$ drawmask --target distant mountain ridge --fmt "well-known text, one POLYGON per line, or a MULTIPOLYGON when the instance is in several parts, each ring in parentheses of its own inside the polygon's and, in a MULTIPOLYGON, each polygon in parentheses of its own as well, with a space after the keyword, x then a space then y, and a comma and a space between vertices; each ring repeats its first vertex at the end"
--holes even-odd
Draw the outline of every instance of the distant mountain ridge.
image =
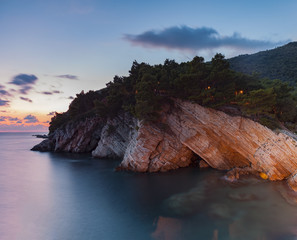
POLYGON ((228 59, 231 69, 244 73, 249 74, 258 73, 260 77, 264 77, 272 79, 279 79, 288 82, 293 83, 297 82, 297 42, 291 42, 283 46, 274 49, 263 51, 253 54, 239 55, 239 56, 228 59))

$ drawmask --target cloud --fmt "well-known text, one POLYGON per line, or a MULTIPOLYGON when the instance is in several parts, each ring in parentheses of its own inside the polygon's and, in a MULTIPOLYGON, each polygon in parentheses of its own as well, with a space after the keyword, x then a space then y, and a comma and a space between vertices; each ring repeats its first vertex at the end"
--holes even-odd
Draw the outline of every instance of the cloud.
POLYGON ((73 80, 78 80, 79 79, 78 76, 74 75, 67 74, 63 75, 58 75, 55 77, 59 78, 63 78, 73 80))
POLYGON ((54 93, 46 91, 45 91, 40 93, 43 93, 41 94, 48 95, 52 95, 54 93))
POLYGON ((4 116, 0 116, 0 122, 6 121, 7 120, 11 122, 15 122, 22 121, 20 119, 16 117, 4 116))
POLYGON ((25 86, 19 90, 20 93, 25 95, 28 94, 28 90, 29 91, 33 88, 30 86, 25 86))
POLYGON ((185 26, 175 26, 171 27, 158 31, 155 30, 147 31, 141 34, 135 35, 128 34, 124 35, 124 39, 134 44, 146 47, 159 48, 175 49, 184 50, 208 50, 217 48, 222 47, 227 47, 239 49, 253 49, 267 47, 271 47, 275 46, 281 43, 272 42, 270 41, 256 40, 242 37, 240 34, 236 33, 230 36, 223 36, 218 33, 215 29, 206 27, 197 28, 193 28, 183 25, 185 26))
POLYGON ((56 90, 52 91, 46 91, 40 92, 41 94, 48 95, 59 94, 63 93, 63 92, 56 90))
POLYGON ((19 91, 20 93, 25 95, 28 94, 28 90, 29 91, 34 87, 31 85, 34 85, 38 79, 35 75, 21 74, 19 74, 14 77, 13 78, 9 83, 12 84, 22 87, 21 88, 19 91))
POLYGON ((48 112, 47 116, 54 116, 56 112, 54 111, 49 113, 48 112))
POLYGON ((55 91, 51 91, 53 92, 51 93, 58 94, 64 93, 63 92, 56 90, 55 91))
POLYGON ((22 74, 20 74, 18 75, 13 78, 11 82, 8 83, 12 84, 22 86, 30 84, 34 84, 38 78, 34 75, 22 74))
POLYGON ((0 95, 3 96, 11 96, 11 94, 7 91, 3 89, 0 89, 0 95))
POLYGON ((23 97, 20 97, 20 99, 31 103, 33 102, 31 99, 23 97))
POLYGON ((28 116, 24 117, 25 123, 34 123, 38 122, 38 119, 34 116, 30 114, 31 115, 26 115, 28 116))
POLYGON ((9 105, 9 101, 8 100, 4 100, 0 99, 0 106, 8 106, 9 105))
POLYGON ((18 121, 21 120, 16 117, 15 118, 13 117, 8 117, 8 120, 11 121, 18 121))
POLYGON ((0 96, 5 96, 10 97, 11 95, 6 89, 5 91, 5 86, 1 85, 0 86, 0 96))

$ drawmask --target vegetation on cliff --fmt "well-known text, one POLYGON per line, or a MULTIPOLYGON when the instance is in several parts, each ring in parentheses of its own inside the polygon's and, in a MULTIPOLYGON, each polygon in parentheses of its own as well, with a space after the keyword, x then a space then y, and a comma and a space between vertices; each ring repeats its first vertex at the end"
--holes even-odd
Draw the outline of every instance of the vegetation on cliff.
POLYGON ((295 84, 297 80, 297 42, 292 42, 285 45, 271 50, 263 51, 254 54, 248 55, 242 55, 232 58, 228 60, 232 69, 240 72, 248 74, 252 74, 256 73, 261 77, 265 77, 271 79, 279 79, 290 83, 295 84))
POLYGON ((50 125, 50 132, 52 132, 66 122, 97 115, 103 118, 114 117, 119 111, 128 111, 138 118, 148 121, 158 121, 160 108, 163 104, 171 102, 173 98, 178 98, 191 101, 204 106, 222 110, 230 108, 234 110, 238 114, 251 118, 271 128, 275 128, 282 124, 292 128, 297 120, 297 112, 296 108, 297 104, 294 85, 278 80, 261 79, 256 75, 248 75, 231 70, 228 61, 220 54, 216 54, 211 61, 206 63, 202 57, 194 57, 192 61, 181 63, 177 63, 173 60, 167 60, 162 64, 152 66, 148 64, 134 61, 129 72, 129 76, 115 76, 113 80, 106 84, 106 88, 98 91, 91 91, 87 93, 81 92, 71 103, 67 112, 61 114, 57 113, 52 119, 50 125))

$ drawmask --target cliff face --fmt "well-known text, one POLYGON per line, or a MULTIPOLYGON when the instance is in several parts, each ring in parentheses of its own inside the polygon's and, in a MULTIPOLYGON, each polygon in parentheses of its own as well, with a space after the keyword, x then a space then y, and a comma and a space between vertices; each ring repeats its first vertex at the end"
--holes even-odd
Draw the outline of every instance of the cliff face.
POLYGON ((71 122, 60 128, 50 135, 48 139, 33 147, 32 150, 37 151, 69 152, 78 153, 82 153, 91 152, 94 157, 122 158, 133 134, 135 131, 136 123, 136 119, 129 114, 125 114, 123 113, 112 119, 106 120, 98 117, 96 118, 89 118, 82 121, 75 122, 71 122))
POLYGON ((163 114, 163 124, 168 128, 163 131, 153 126, 140 125, 138 133, 130 143, 121 166, 134 171, 146 171, 157 170, 151 166, 160 165, 170 165, 175 168, 184 162, 183 166, 189 164, 192 156, 191 152, 198 155, 208 163, 211 167, 222 170, 229 170, 233 168, 242 168, 247 169, 251 172, 265 173, 270 180, 280 180, 288 177, 297 172, 297 142, 292 138, 282 133, 276 133, 258 123, 242 117, 232 117, 222 112, 207 108, 194 104, 188 102, 176 101, 176 105, 174 110, 163 114), (159 148, 160 155, 154 154, 159 148), (161 148, 159 143, 162 143, 161 148))
POLYGON ((125 153, 124 158, 120 166, 121 168, 140 172, 146 172, 167 171, 172 169, 176 169, 180 167, 186 167, 190 165, 194 157, 194 153, 187 147, 180 142, 178 138, 174 134, 155 125, 150 124, 145 124, 141 122, 138 127, 140 128, 137 133, 133 135, 133 137, 130 142, 125 153))
POLYGON ((33 147, 32 150, 41 151, 67 152, 80 153, 89 152, 95 148, 100 138, 101 130, 102 130, 104 121, 100 118, 92 118, 81 121, 75 122, 71 122, 67 124, 63 127, 58 129, 45 140, 39 144, 33 147))
POLYGON ((108 119, 103 128, 101 129, 100 138, 95 149, 91 152, 94 157, 102 158, 106 157, 111 158, 123 158, 128 145, 131 140, 132 136, 136 133, 136 126, 137 122, 135 118, 128 114, 122 114, 112 119, 108 119))
POLYGON ((186 146, 205 160, 211 166, 218 169, 228 169, 236 167, 250 167, 255 170, 266 173, 271 180, 279 180, 287 177, 297 169, 297 142, 290 137, 281 133, 277 134, 260 124, 248 119, 240 117, 232 117, 222 112, 202 107, 198 105, 179 101, 176 104, 180 111, 174 111, 168 115, 166 120, 171 129, 180 140, 182 144, 186 146))
POLYGON ((297 190, 297 143, 292 137, 282 133, 276 133, 254 121, 241 117, 231 116, 225 113, 187 102, 176 100, 173 108, 165 110, 161 113, 162 122, 158 124, 147 124, 139 122, 129 115, 125 114, 104 122, 99 119, 90 119, 75 125, 68 124, 63 130, 58 130, 47 140, 35 147, 35 150, 45 150, 79 152, 92 152, 93 156, 100 157, 123 157, 120 168, 134 171, 145 172, 165 171, 176 168, 189 166, 198 155, 211 167, 222 170, 233 170, 237 175, 247 171, 251 173, 260 173, 271 180, 279 180, 289 178, 289 185, 297 190))

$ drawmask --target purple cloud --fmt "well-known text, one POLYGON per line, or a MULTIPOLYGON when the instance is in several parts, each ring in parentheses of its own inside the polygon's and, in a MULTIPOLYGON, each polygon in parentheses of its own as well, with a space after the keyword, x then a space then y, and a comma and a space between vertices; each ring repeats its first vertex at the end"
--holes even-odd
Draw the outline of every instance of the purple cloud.
POLYGON ((9 105, 9 101, 8 100, 4 100, 0 99, 0 106, 8 106, 9 105))
POLYGON ((9 117, 8 116, 8 120, 11 121, 19 121, 20 119, 16 117, 17 118, 9 117))
POLYGON ((31 99, 23 97, 20 97, 20 99, 31 103, 33 102, 31 99))
POLYGON ((6 120, 9 120, 11 122, 15 122, 22 121, 20 119, 16 117, 4 116, 0 116, 0 122, 2 122, 6 120))
POLYGON ((19 91, 20 93, 25 95, 28 94, 28 90, 29 92, 32 88, 32 86, 26 86, 22 87, 19 91))
POLYGON ((46 91, 45 91, 40 93, 43 93, 41 94, 48 95, 52 95, 54 93, 46 91))
POLYGON ((34 116, 30 114, 31 115, 26 115, 28 116, 24 117, 25 123, 34 123, 39 122, 37 118, 34 116))
POLYGON ((12 84, 21 86, 30 84, 34 84, 38 78, 34 75, 22 74, 20 74, 16 76, 12 79, 12 81, 8 83, 12 84))
POLYGON ((55 115, 56 112, 54 111, 49 113, 48 112, 47 116, 51 116, 55 115))
POLYGON ((281 44, 280 42, 278 43, 269 41, 257 40, 245 38, 236 33, 230 36, 223 36, 218 33, 215 29, 206 27, 197 28, 193 28, 186 26, 174 26, 157 31, 155 30, 147 31, 137 35, 133 35, 129 34, 124 35, 124 39, 134 44, 146 47, 159 48, 175 49, 186 50, 194 50, 213 49, 221 47, 228 47, 242 49, 253 49, 267 47, 272 47, 281 44))
POLYGON ((0 89, 0 95, 3 96, 11 96, 11 94, 7 91, 3 89, 0 89))
POLYGON ((28 90, 29 91, 34 87, 31 85, 34 85, 38 79, 35 75, 21 74, 14 76, 13 79, 8 83, 16 85, 21 87, 21 89, 19 91, 20 93, 25 95, 28 94, 28 90))
POLYGON ((67 74, 63 75, 58 75, 55 77, 60 78, 61 78, 73 80, 78 80, 78 76, 67 74))
POLYGON ((57 94, 64 93, 62 92, 57 90, 53 90, 55 91, 52 91, 52 93, 57 94))
POLYGON ((48 95, 58 94, 63 93, 63 92, 56 90, 52 91, 46 91, 40 92, 41 94, 48 95))

